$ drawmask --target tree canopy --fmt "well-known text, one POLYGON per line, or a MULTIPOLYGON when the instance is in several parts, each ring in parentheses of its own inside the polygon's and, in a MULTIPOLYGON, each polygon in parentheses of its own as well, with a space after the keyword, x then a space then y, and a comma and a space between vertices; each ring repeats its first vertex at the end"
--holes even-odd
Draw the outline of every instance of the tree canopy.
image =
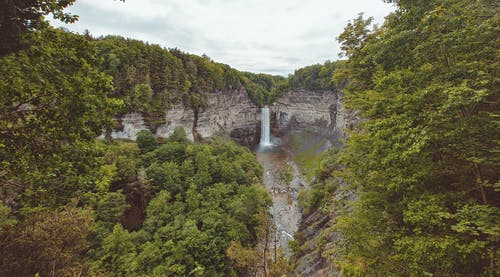
POLYGON ((30 45, 30 41, 25 39, 25 35, 30 32, 44 27, 43 16, 51 14, 55 18, 67 23, 76 21, 79 18, 75 15, 64 12, 65 8, 73 4, 75 0, 6 0, 1 2, 0 7, 0 36, 2 39, 0 42, 0 57, 25 48, 30 45))
POLYGON ((443 1, 393 1, 398 9, 386 18, 384 25, 370 29, 372 21, 361 16, 349 23, 339 38, 342 49, 348 59, 340 64, 334 74, 336 83, 346 83, 344 98, 348 107, 360 111, 365 120, 351 132, 345 148, 339 153, 332 153, 321 163, 320 178, 311 192, 306 196, 304 206, 310 208, 320 207, 335 215, 330 230, 325 232, 324 239, 334 232, 339 239, 322 250, 346 276, 390 275, 396 272, 411 276, 438 275, 456 275, 461 276, 498 275, 500 235, 498 225, 500 214, 499 202, 498 107, 498 38, 499 7, 494 1, 443 1))

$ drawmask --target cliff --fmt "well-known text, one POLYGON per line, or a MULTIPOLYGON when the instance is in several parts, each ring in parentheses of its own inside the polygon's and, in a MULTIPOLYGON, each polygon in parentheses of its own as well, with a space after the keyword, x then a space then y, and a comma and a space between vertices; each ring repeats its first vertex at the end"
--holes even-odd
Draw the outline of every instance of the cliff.
POLYGON ((337 109, 337 94, 333 91, 311 91, 300 89, 298 90, 291 90, 284 93, 270 108, 273 115, 274 126, 276 130, 281 131, 300 128, 307 128, 312 127, 318 129, 328 129, 332 131, 335 125, 337 109))
MULTIPOLYGON (((157 137, 167 137, 171 135, 176 127, 183 127, 188 135, 188 139, 192 140, 196 137, 201 137, 205 138, 218 133, 228 133, 234 140, 243 145, 250 146, 258 143, 260 132, 260 108, 253 103, 248 97, 245 88, 237 90, 225 90, 203 94, 203 101, 204 105, 196 112, 193 108, 178 103, 166 111, 165 118, 165 124, 159 126, 156 130, 157 137)), ((135 140, 138 132, 148 128, 142 115, 138 113, 129 113, 122 116, 118 119, 121 127, 120 130, 115 130, 110 134, 114 138, 128 139, 135 140)))
MULTIPOLYGON (((165 116, 165 124, 159 126, 156 130, 157 137, 167 137, 171 135, 176 127, 183 127, 188 135, 188 139, 193 140, 197 137, 205 138, 220 133, 227 133, 237 142, 246 146, 253 146, 259 142, 260 132, 260 108, 251 101, 245 88, 235 90, 225 90, 203 94, 204 105, 196 112, 193 108, 178 104, 167 110, 165 116)), ((311 128, 333 139, 343 136, 343 128, 347 126, 349 121, 349 115, 343 112, 340 93, 336 91, 323 91, 291 90, 284 93, 270 108, 273 128, 272 133, 277 136, 291 130, 311 128)), ((119 118, 121 129, 112 131, 111 136, 117 138, 135 140, 138 132, 148 128, 142 115, 138 113, 128 113, 119 118)))
MULTIPOLYGON (((324 211, 320 206, 302 215, 301 221, 296 236, 298 244, 301 245, 299 253, 295 253, 292 258, 295 268, 295 273, 300 276, 341 276, 330 261, 326 259, 324 253, 328 252, 334 245, 335 241, 338 239, 335 232, 325 231, 326 229, 330 229, 335 219, 335 215, 324 211)), ((361 120, 359 114, 354 111, 346 110, 344 106, 343 95, 341 91, 337 89, 335 107, 331 109, 334 110, 334 120, 332 120, 333 139, 336 146, 343 147, 343 142, 347 137, 347 130, 353 129, 361 120)), ((342 197, 353 198, 357 196, 350 194, 346 196, 344 191, 344 195, 338 195, 342 197)), ((321 183, 313 180, 311 186, 321 186, 321 183)), ((335 195, 338 192, 331 192, 335 195)))

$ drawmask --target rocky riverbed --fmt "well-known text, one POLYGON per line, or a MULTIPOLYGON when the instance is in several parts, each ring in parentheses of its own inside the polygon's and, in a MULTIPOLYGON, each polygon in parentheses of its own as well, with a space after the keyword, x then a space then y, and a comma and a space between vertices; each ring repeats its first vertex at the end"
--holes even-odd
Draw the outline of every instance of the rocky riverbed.
POLYGON ((256 151, 257 158, 264 169, 264 185, 269 192, 273 201, 273 205, 270 210, 276 227, 277 236, 279 240, 280 245, 288 257, 292 254, 287 242, 294 239, 294 234, 298 229, 301 217, 301 213, 298 207, 298 191, 305 186, 304 179, 287 151, 282 147, 276 146, 272 148, 261 149, 256 151))

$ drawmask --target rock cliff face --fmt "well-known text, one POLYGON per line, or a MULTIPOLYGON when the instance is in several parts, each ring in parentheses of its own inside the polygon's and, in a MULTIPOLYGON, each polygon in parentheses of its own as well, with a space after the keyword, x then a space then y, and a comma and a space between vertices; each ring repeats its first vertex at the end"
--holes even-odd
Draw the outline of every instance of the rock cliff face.
POLYGON ((123 139, 128 139, 135 140, 138 132, 147 128, 144 121, 143 116, 139 113, 131 113, 123 115, 120 119, 121 129, 112 131, 111 136, 112 138, 123 139))
MULTIPOLYGON (((167 137, 171 135, 176 127, 183 127, 188 135, 188 139, 193 140, 197 137, 208 137, 218 133, 224 132, 228 134, 237 142, 243 145, 250 146, 258 144, 260 135, 260 108, 253 103, 248 97, 245 88, 240 90, 222 91, 204 94, 204 105, 197 113, 190 107, 186 107, 181 104, 175 105, 166 111, 165 124, 159 126, 156 130, 157 137, 167 137)), ((317 92, 302 90, 293 90, 287 92, 270 107, 273 127, 272 132, 277 135, 288 130, 300 128, 313 128, 320 132, 327 133, 333 138, 337 132, 342 135, 342 128, 346 126, 348 120, 342 109, 342 105, 339 101, 339 93, 332 91, 323 91, 317 92)), ((138 132, 148 128, 141 114, 137 113, 124 114, 120 119, 122 129, 113 131, 111 137, 118 138, 135 140, 138 132)))
POLYGON ((341 89, 331 91, 318 91, 296 90, 288 91, 277 101, 271 107, 271 120, 273 128, 273 133, 278 134, 291 130, 304 129, 312 129, 319 134, 330 139, 333 144, 340 145, 341 140, 346 137, 345 129, 350 129, 359 120, 357 113, 345 110, 343 103, 343 97, 341 89))
POLYGON ((328 129, 332 131, 335 125, 336 118, 337 100, 337 94, 333 91, 320 91, 318 92, 302 90, 292 90, 287 92, 270 107, 273 116, 274 126, 278 131, 290 129, 304 128, 313 127, 319 129, 328 129))
MULTIPOLYGON (((325 213, 320 207, 311 211, 307 214, 303 214, 297 233, 302 249, 300 253, 296 253, 292 258, 296 267, 294 272, 299 276, 342 276, 329 261, 322 254, 330 249, 338 238, 335 233, 325 236, 323 229, 331 226, 334 215, 325 213), (322 246, 318 246, 320 241, 323 241, 322 246)), ((335 119, 332 123, 333 127, 333 135, 334 143, 338 146, 342 146, 343 140, 347 138, 346 130, 353 129, 360 121, 360 117, 358 113, 354 111, 346 110, 344 106, 343 95, 339 89, 336 93, 336 99, 334 111, 335 119)), ((348 197, 355 197, 353 194, 348 197)))
POLYGON ((260 132, 260 108, 251 101, 247 95, 246 90, 242 89, 237 91, 206 94, 205 106, 199 112, 196 125, 196 132, 203 137, 208 137, 221 131, 229 134, 234 140, 243 145, 250 146, 258 143, 260 132))
POLYGON ((336 94, 337 98, 335 111, 336 117, 335 116, 334 137, 339 141, 347 138, 347 134, 346 131, 354 128, 356 124, 358 124, 361 120, 359 113, 357 111, 347 110, 344 106, 343 94, 341 90, 337 90, 336 94))
POLYGON ((179 104, 174 106, 170 109, 166 111, 165 120, 165 124, 159 126, 156 131, 156 135, 159 137, 169 137, 174 131, 175 127, 182 127, 185 129, 188 139, 192 141, 193 139, 193 128, 194 124, 195 114, 192 108, 179 104))
MULTIPOLYGON (((205 105, 197 113, 190 107, 186 107, 181 104, 175 105, 166 111, 165 120, 165 124, 159 126, 156 130, 157 137, 167 137, 171 135, 176 127, 183 127, 186 131, 188 139, 192 140, 196 137, 208 137, 218 133, 225 132, 228 134, 240 144, 249 146, 258 143, 260 132, 260 108, 257 106, 248 98, 246 90, 240 89, 241 90, 221 91, 214 93, 207 93, 203 95, 205 105)), ((118 138, 135 140, 138 132, 148 128, 145 123, 141 114, 137 113, 130 113, 122 116, 120 119, 122 129, 113 131, 111 135, 114 138, 118 138)))

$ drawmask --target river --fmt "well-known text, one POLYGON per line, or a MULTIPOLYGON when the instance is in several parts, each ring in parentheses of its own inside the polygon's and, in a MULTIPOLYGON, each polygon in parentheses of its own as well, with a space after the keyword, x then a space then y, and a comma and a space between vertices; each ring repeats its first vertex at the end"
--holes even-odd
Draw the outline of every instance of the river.
POLYGON ((288 258, 292 253, 287 243, 293 239, 293 235, 297 231, 301 218, 301 214, 298 205, 298 193, 300 189, 304 187, 304 179, 295 163, 294 163, 285 147, 275 146, 272 148, 266 148, 263 150, 256 150, 257 159, 264 168, 264 184, 271 196, 273 205, 270 209, 276 229, 280 245, 288 258))

